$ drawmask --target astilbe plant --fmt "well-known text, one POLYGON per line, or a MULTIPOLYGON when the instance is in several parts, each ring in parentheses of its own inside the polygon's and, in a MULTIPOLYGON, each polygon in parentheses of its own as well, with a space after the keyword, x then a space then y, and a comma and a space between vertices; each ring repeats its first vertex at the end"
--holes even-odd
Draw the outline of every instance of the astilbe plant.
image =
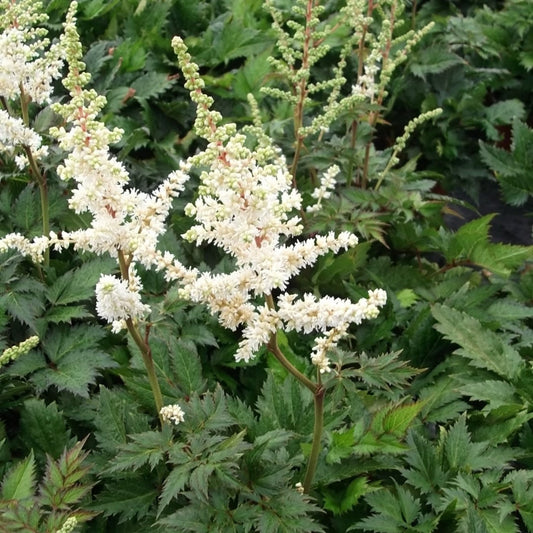
MULTIPOLYGON (((243 328, 242 338, 235 356, 237 361, 249 361, 264 344, 285 368, 314 394, 315 416, 313 442, 303 486, 305 493, 310 490, 320 451, 323 422, 324 389, 321 376, 331 370, 328 355, 348 331, 349 326, 377 316, 386 299, 385 292, 377 288, 355 303, 346 299, 292 294, 287 290, 290 279, 325 254, 355 246, 359 240, 349 232, 301 239, 302 225, 298 215, 303 203, 284 158, 269 138, 252 128, 255 137, 239 132, 234 124, 222 124, 222 116, 211 109, 213 100, 203 93, 203 84, 182 40, 176 36, 173 44, 192 99, 197 107, 196 132, 208 142, 205 149, 181 162, 180 166, 150 194, 127 188, 128 173, 108 147, 120 138, 121 130, 109 130, 98 118, 106 99, 86 87, 90 78, 81 59, 82 52, 74 16, 77 5, 73 2, 68 12, 60 47, 68 65, 68 74, 62 82, 71 95, 66 103, 54 103, 53 110, 64 118, 64 125, 49 131, 68 154, 56 171, 62 180, 76 182, 68 204, 77 213, 90 213, 90 227, 74 231, 50 232, 31 240, 19 234, 9 234, 0 240, 0 251, 14 248, 38 262, 43 261, 49 248, 60 250, 71 246, 77 250, 109 255, 117 260, 120 276, 103 273, 96 287, 96 309, 99 316, 111 324, 113 331, 127 330, 141 351, 161 423, 183 421, 183 413, 178 405, 165 408, 151 354, 148 321, 143 335, 140 325, 148 319, 150 307, 142 301, 142 284, 138 272, 139 267, 161 270, 166 279, 180 284, 182 298, 204 304, 219 317, 221 324, 231 329, 243 328), (234 270, 227 274, 212 274, 184 267, 178 258, 157 246, 173 201, 196 166, 201 172, 197 199, 186 207, 186 214, 195 217, 196 223, 183 237, 199 245, 209 241, 222 248, 233 260, 234 270), (310 355, 310 361, 315 367, 314 378, 294 367, 278 346, 277 334, 279 330, 318 334, 310 355)), ((6 138, 3 145, 26 144, 25 140, 6 138)))

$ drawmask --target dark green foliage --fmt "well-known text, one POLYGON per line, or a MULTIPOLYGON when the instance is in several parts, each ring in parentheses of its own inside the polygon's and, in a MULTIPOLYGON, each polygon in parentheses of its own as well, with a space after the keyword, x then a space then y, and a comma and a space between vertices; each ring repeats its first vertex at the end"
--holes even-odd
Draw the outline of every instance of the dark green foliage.
MULTIPOLYGON (((138 328, 150 347, 165 406, 177 402, 186 414, 179 426, 159 423, 140 350, 130 337, 112 334, 94 315, 94 288, 101 274, 117 273, 116 259, 52 250, 50 266, 36 265, 12 252, 0 253, 0 352, 38 333, 40 345, 0 369, 0 532, 57 532, 68 517, 77 517, 80 532, 146 533, 199 532, 428 532, 504 533, 533 531, 533 309, 533 247, 492 241, 495 213, 478 216, 474 207, 480 190, 492 190, 511 206, 530 208, 533 170, 530 88, 533 84, 533 8, 529 0, 449 2, 400 2, 394 34, 397 47, 408 29, 434 20, 435 26, 396 71, 382 105, 363 103, 344 108, 329 130, 306 138, 294 173, 306 207, 322 173, 334 162, 341 168, 336 189, 317 213, 302 212, 303 238, 328 232, 355 231, 362 243, 344 253, 326 255, 291 281, 290 292, 348 297, 355 302, 376 286, 387 290, 388 303, 376 320, 353 328, 331 357, 333 371, 318 376, 309 361, 312 340, 305 334, 277 332, 278 345, 292 365, 325 388, 324 425, 317 471, 309 495, 296 490, 304 478, 313 432, 313 398, 265 348, 248 365, 233 360, 241 332, 224 330, 205 308, 181 300, 178 286, 156 272, 139 271, 151 314, 138 328), (413 117, 440 105, 444 112, 414 131, 397 165, 387 168, 394 140, 413 117), (452 232, 444 218, 462 208, 471 209, 474 219, 452 232)), ((92 86, 107 97, 103 120, 126 133, 114 150, 131 174, 131 187, 149 191, 202 144, 193 131, 194 113, 169 42, 175 33, 183 36, 225 120, 250 125, 249 92, 255 96, 265 131, 280 146, 290 166, 297 142, 292 104, 261 92, 262 87, 290 87, 268 58, 279 55, 271 19, 261 0, 174 1, 87 0, 80 2, 78 23, 92 86)), ((31 237, 42 234, 40 194, 29 172, 18 173, 9 156, 0 155, 0 236, 14 231, 31 237)), ((226 273, 233 265, 208 246, 195 249, 180 238, 192 223, 182 209, 197 193, 195 175, 175 202, 160 249, 169 249, 186 264, 226 273)), ((88 217, 68 209, 69 184, 60 183, 54 171, 64 155, 54 146, 45 164, 53 231, 86 228, 88 217)), ((311 81, 327 81, 349 35, 339 11, 345 2, 325 1, 323 19, 332 28, 323 41, 332 47, 312 68, 311 81)), ((49 144, 48 128, 61 120, 48 107, 31 109, 33 125, 49 144)), ((348 57, 340 97, 348 96, 357 77, 357 48, 348 57)), ((46 1, 53 36, 58 32, 69 1, 46 1)), ((316 90, 304 111, 304 126, 326 106, 328 91, 316 90)), ((294 1, 274 1, 284 11, 285 29, 303 16, 289 14, 294 1)), ((377 27, 385 13, 376 9, 372 23, 377 27)))

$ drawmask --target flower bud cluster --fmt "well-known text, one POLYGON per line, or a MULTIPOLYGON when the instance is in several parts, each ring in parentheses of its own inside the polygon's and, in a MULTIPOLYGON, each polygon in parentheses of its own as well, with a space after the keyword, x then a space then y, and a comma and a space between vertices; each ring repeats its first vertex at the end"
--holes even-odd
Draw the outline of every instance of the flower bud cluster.
POLYGON ((22 355, 28 352, 39 344, 40 340, 38 336, 32 336, 15 346, 6 349, 0 356, 0 367, 5 365, 10 362, 15 360, 22 355))
POLYGON ((75 529, 78 524, 78 519, 74 516, 69 516, 65 521, 63 525, 60 529, 55 532, 57 533, 71 533, 75 529))

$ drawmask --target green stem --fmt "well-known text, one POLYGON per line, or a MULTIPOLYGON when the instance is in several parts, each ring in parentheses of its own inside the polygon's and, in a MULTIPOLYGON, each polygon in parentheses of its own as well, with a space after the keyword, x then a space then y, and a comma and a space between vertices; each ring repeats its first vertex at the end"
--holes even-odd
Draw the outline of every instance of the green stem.
MULTIPOLYGON (((29 146, 22 145, 28 159, 31 171, 38 185, 40 193, 41 210, 42 220, 42 231, 44 236, 48 236, 50 232, 49 207, 48 187, 46 177, 41 172, 39 167, 29 146)), ((45 252, 44 261, 45 265, 49 265, 49 248, 45 252)))
POLYGON ((314 423, 313 438, 311 452, 308 462, 306 473, 303 485, 304 492, 309 494, 316 469, 318 464, 318 460, 321 448, 321 440, 323 428, 324 410, 324 402, 325 390, 320 384, 314 394, 314 423))
MULTIPOLYGON (((23 148, 25 152, 30 166, 31 172, 38 185, 40 193, 42 224, 42 231, 44 236, 48 236, 50 232, 49 209, 49 202, 47 182, 46 178, 42 173, 37 163, 29 146, 23 144, 23 148)), ((20 84, 20 95, 21 109, 23 121, 26 126, 30 127, 29 107, 30 99, 25 92, 22 84, 20 84)), ((49 265, 49 248, 45 252, 44 261, 45 265, 49 265)), ((4 103, 7 107, 7 102, 4 103)))
POLYGON ((290 363, 283 353, 279 348, 277 341, 276 334, 273 334, 267 346, 269 350, 289 373, 291 373, 294 377, 314 394, 315 394, 319 386, 311 380, 290 363))
MULTIPOLYGON (((161 425, 164 423, 160 413, 163 403, 162 395, 153 360, 151 349, 149 344, 147 338, 143 338, 130 317, 126 321, 128 331, 136 344, 140 350, 147 373, 155 404, 161 425)), ((122 278, 127 281, 129 280, 129 262, 126 258, 123 251, 119 249, 118 254, 119 264, 122 278)))
MULTIPOLYGON (((309 459, 303 485, 305 493, 309 493, 317 466, 321 447, 321 440, 323 429, 324 407, 324 402, 325 390, 320 380, 320 374, 318 374, 318 382, 316 383, 311 380, 292 365, 285 356, 278 346, 276 334, 274 332, 267 346, 269 350, 284 367, 301 383, 313 393, 314 401, 314 426, 311 453, 309 459)), ((267 295, 265 300, 270 310, 275 308, 274 301, 272 295, 267 295)))
POLYGON ((127 318, 126 322, 128 330, 134 341, 140 349, 144 364, 146 369, 156 408, 162 426, 164 422, 160 413, 163 403, 162 394, 157 377, 150 347, 148 343, 140 335, 131 318, 127 318))

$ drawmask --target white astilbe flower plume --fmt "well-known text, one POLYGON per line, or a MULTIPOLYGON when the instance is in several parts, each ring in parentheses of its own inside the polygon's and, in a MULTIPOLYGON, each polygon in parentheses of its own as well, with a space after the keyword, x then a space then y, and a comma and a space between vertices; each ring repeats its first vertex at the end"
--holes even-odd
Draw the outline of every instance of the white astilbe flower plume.
MULTIPOLYGON (((165 222, 174 199, 183 190, 189 168, 188 163, 184 162, 150 194, 127 188, 129 176, 124 166, 111 152, 110 144, 117 142, 123 133, 120 129, 109 130, 98 117, 107 100, 90 89, 85 88, 90 78, 81 59, 82 50, 75 24, 76 1, 72 3, 66 18, 64 32, 58 45, 67 59, 69 71, 63 83, 70 93, 70 100, 52 105, 54 111, 63 117, 65 125, 49 131, 68 154, 63 164, 57 167, 59 178, 74 184, 68 205, 77 213, 90 213, 91 219, 89 227, 77 231, 54 233, 29 240, 19 234, 9 234, 0 240, 0 251, 14 248, 40 263, 48 246, 58 250, 70 246, 77 250, 110 255, 122 263, 121 270, 127 269, 130 274, 122 281, 109 276, 101 278, 97 290, 97 311, 101 317, 113 323, 113 330, 121 329, 126 318, 141 318, 150 310, 141 303, 139 283, 134 274, 136 265, 140 263, 148 268, 165 269, 172 279, 194 277, 194 271, 187 269, 169 253, 160 253, 157 249, 158 239, 165 230, 165 222)), ((12 119, 3 110, 0 114, 0 148, 11 149, 17 144, 23 144, 35 151, 40 150, 40 138, 25 126, 20 119, 12 119)), ((16 7, 29 2, 4 2, 0 5, 9 5, 8 11, 16 14, 20 23, 27 21, 29 26, 42 19, 28 18, 16 7)), ((28 81, 27 94, 37 102, 44 101, 32 89, 28 81)), ((0 71, 0 89, 9 96, 7 80, 3 85, 0 71)), ((33 35, 38 36, 43 32, 35 30, 33 35)), ((48 72, 52 78, 55 73, 53 69, 48 72)), ((54 63, 48 54, 47 61, 54 63)), ((33 2, 38 8, 41 2, 33 2)))
MULTIPOLYGON (((202 273, 182 289, 182 295, 196 302, 204 302, 223 325, 234 330, 243 325, 242 339, 235 355, 236 361, 249 361, 262 345, 268 344, 278 329, 321 333, 311 355, 312 361, 322 372, 329 371, 329 361, 326 355, 347 332, 350 324, 358 324, 364 319, 375 317, 386 300, 385 291, 371 292, 368 297, 354 304, 348 300, 328 298, 317 299, 308 294, 301 299, 285 292, 290 279, 325 254, 345 250, 358 244, 357 236, 347 232, 296 240, 303 230, 298 213, 302 207, 301 195, 292 187, 292 177, 284 159, 266 137, 260 135, 256 149, 249 148, 244 135, 238 132, 234 124, 219 126, 220 115, 210 110, 212 99, 202 93, 203 84, 182 40, 175 36, 173 43, 192 99, 198 106, 196 129, 209 143, 205 151, 189 160, 203 169, 197 199, 186 207, 185 213, 197 221, 183 237, 198 244, 211 243, 221 248, 234 259, 235 267, 233 272, 222 274, 202 273), (276 310, 272 293, 281 290, 276 310)), ((334 165, 326 172, 322 189, 316 193, 317 201, 327 196, 338 169, 334 165)))
MULTIPOLYGON (((47 15, 42 12, 42 2, 34 0, 0 0, 0 95, 6 104, 12 101, 24 108, 31 102, 43 105, 51 101, 52 81, 59 77, 63 66, 64 54, 58 43, 50 44, 45 28, 39 26, 47 20, 47 15)), ((0 151, 13 156, 17 167, 23 171, 30 163, 20 147, 30 152, 33 160, 39 160, 48 154, 47 146, 43 146, 41 137, 19 118, 12 116, 6 110, 0 110, 0 151)))

